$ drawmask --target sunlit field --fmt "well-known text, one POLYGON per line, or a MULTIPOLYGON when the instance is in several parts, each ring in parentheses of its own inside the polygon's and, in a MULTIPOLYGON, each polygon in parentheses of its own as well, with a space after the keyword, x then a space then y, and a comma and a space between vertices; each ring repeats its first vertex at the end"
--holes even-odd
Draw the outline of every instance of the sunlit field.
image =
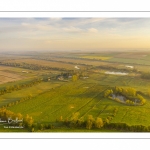
POLYGON ((150 111, 150 80, 147 74, 149 69, 148 58, 150 54, 148 52, 143 54, 145 57, 136 61, 139 56, 136 52, 134 56, 131 60, 131 56, 125 52, 120 53, 114 56, 114 53, 98 53, 97 56, 89 53, 82 55, 82 53, 64 53, 60 58, 56 51, 49 58, 50 52, 46 55, 33 55, 32 58, 20 59, 25 57, 21 54, 15 58, 14 55, 12 60, 7 58, 0 61, 0 74, 1 78, 0 91, 0 105, 1 109, 6 109, 16 114, 20 113, 24 117, 28 115, 32 118, 30 125, 26 126, 22 129, 4 129, 2 124, 0 127, 1 132, 12 132, 16 131, 21 132, 27 132, 31 131, 38 132, 73 132, 71 131, 78 132, 104 132, 131 131, 133 130, 121 127, 118 131, 117 124, 125 124, 133 128, 133 126, 140 126, 139 131, 148 130, 150 125, 150 119, 149 115, 150 111), (114 100, 104 96, 106 91, 116 87, 126 88, 130 87, 135 89, 146 101, 143 105, 131 105, 114 100), (97 128, 96 122, 97 118, 102 119, 103 123, 101 127, 97 128), (89 117, 93 119, 93 124, 89 128, 88 123, 89 117), (112 72, 115 74, 107 74, 107 72, 112 72))

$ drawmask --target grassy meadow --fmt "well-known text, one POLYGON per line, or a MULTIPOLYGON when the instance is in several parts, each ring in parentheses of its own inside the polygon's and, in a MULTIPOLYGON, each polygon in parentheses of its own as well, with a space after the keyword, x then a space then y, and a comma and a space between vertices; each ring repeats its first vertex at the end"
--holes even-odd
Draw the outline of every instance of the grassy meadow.
MULTIPOLYGON (((94 55, 96 54, 78 54, 80 53, 62 55, 62 57, 58 57, 57 53, 52 55, 48 60, 48 55, 32 56, 33 58, 29 58, 21 59, 22 56, 11 59, 13 60, 7 59, 1 61, 6 63, 0 66, 0 89, 2 89, 17 85, 28 84, 35 79, 42 78, 41 82, 2 94, 0 96, 0 106, 1 108, 11 103, 11 105, 7 106, 7 109, 15 113, 20 113, 25 116, 26 115, 32 116, 35 123, 40 124, 50 124, 58 126, 61 124, 60 121, 69 120, 72 116, 72 114, 78 113, 78 119, 86 120, 90 114, 95 118, 99 117, 104 120, 109 117, 111 117, 110 123, 125 123, 129 125, 143 125, 147 127, 150 126, 150 119, 149 115, 150 111, 150 83, 148 79, 142 79, 139 72, 135 72, 131 69, 128 73, 128 75, 117 75, 105 74, 106 71, 110 71, 108 68, 99 69, 99 66, 116 65, 119 71, 119 66, 126 68, 124 64, 132 65, 141 71, 148 71, 150 63, 148 59, 150 57, 149 53, 145 54, 142 54, 144 58, 136 60, 140 57, 141 53, 135 55, 133 54, 134 58, 131 58, 131 54, 127 53, 116 53, 116 55, 108 53, 94 55), (146 104, 139 106, 131 106, 123 104, 105 97, 104 96, 104 92, 109 89, 114 87, 131 87, 143 93, 143 95, 146 100, 146 104), (64 70, 55 70, 41 69, 37 70, 24 68, 24 66, 9 66, 9 64, 14 62, 21 63, 36 64, 44 66, 51 66, 66 69, 64 70), (68 73, 72 69, 73 74, 86 74, 82 76, 79 76, 77 80, 73 81, 72 77, 67 79, 58 79, 57 75, 62 76, 63 71, 68 73), (84 65, 79 69, 75 69, 74 66, 82 63, 84 65), (117 111, 114 116, 114 109, 117 109, 117 111), (24 98, 26 100, 19 101, 24 98), (83 77, 88 76, 87 79, 83 77), (30 98, 25 98, 30 96, 30 98)), ((72 129, 67 129, 65 127, 48 130, 42 130, 42 132, 63 132, 72 131, 72 129)), ((1 125, 0 130, 2 132, 11 132, 11 129, 3 129, 1 125)), ((104 129, 100 130, 95 130, 96 132, 109 131, 115 132, 117 130, 108 130, 104 129)), ((88 129, 80 129, 79 131, 83 131, 88 129)), ((93 128, 90 132, 94 132, 93 128)), ((116 71, 116 70, 111 69, 111 71, 116 71)), ((78 129, 73 130, 78 132, 78 129)), ((25 128, 23 132, 26 132, 25 128)), ((41 132, 38 129, 37 132, 41 132)))
MULTIPOLYGON (((147 103, 143 106, 127 106, 114 101, 103 97, 103 93, 106 89, 110 87, 110 83, 114 86, 131 86, 139 90, 141 89, 141 85, 134 79, 130 80, 130 77, 125 77, 126 81, 128 81, 128 85, 124 85, 123 81, 124 77, 120 76, 106 75, 96 74, 98 75, 94 75, 95 81, 90 79, 86 80, 80 80, 74 83, 74 82, 67 83, 59 87, 54 88, 38 96, 14 106, 10 107, 9 110, 16 112, 20 112, 24 114, 28 114, 32 116, 35 120, 37 122, 43 123, 54 122, 62 116, 63 119, 70 118, 72 113, 79 112, 81 117, 87 118, 88 115, 92 115, 96 117, 106 118, 108 116, 112 116, 114 108, 118 108, 118 111, 116 115, 112 120, 112 122, 125 122, 131 125, 138 124, 149 125, 150 123, 149 115, 150 109, 150 100, 147 100, 147 103)), ((147 89, 150 85, 146 81, 142 81, 142 90, 147 93, 147 89)))

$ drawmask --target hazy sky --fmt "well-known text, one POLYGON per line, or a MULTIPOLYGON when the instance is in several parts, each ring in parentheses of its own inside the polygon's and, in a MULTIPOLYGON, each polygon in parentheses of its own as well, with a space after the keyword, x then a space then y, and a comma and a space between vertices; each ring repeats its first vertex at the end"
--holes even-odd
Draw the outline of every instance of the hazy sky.
POLYGON ((115 49, 146 49, 150 48, 150 18, 0 18, 0 51, 7 50, 51 50, 88 50, 92 51, 92 50, 115 49))

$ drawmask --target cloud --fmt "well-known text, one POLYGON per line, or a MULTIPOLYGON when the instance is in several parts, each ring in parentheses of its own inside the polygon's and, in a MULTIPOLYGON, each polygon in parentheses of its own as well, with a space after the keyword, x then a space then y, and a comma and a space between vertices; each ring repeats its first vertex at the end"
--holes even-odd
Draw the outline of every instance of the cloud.
POLYGON ((98 31, 98 30, 94 28, 90 28, 89 30, 88 28, 88 32, 93 33, 97 33, 98 31))
POLYGON ((67 32, 77 33, 83 31, 82 29, 76 27, 70 26, 72 27, 64 28, 62 29, 67 32))
MULTIPOLYGON (((68 50, 73 44, 78 47, 82 46, 86 48, 89 47, 90 43, 95 42, 97 47, 100 42, 103 43, 98 47, 102 47, 103 44, 109 42, 113 44, 116 40, 116 43, 120 41, 125 41, 127 46, 128 46, 128 39, 132 39, 132 38, 136 37, 141 40, 147 38, 149 41, 150 35, 150 19, 148 18, 90 18, 8 18, 4 19, 0 18, 0 41, 7 49, 12 47, 14 44, 14 49, 19 44, 23 48, 28 45, 36 49, 37 48, 36 44, 39 46, 41 43, 41 47, 49 47, 53 46, 53 48, 58 47, 65 49, 68 45, 68 50), (62 44, 62 46, 59 45, 62 44)), ((114 47, 117 46, 115 43, 114 47)), ((122 47, 124 43, 122 42, 122 47)))
POLYGON ((21 22, 21 25, 27 27, 31 25, 28 23, 23 22, 22 24, 21 22))

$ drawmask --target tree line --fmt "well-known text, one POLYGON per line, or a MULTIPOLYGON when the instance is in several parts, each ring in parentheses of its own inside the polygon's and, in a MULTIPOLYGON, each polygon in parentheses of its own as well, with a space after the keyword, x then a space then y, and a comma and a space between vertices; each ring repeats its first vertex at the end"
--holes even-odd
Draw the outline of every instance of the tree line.
POLYGON ((150 126, 138 125, 129 125, 125 123, 108 123, 110 124, 105 124, 104 127, 106 129, 112 129, 118 131, 122 131, 125 132, 123 131, 128 132, 150 132, 150 126))
POLYGON ((3 108, 8 108, 14 105, 16 105, 20 103, 30 99, 34 97, 30 94, 29 95, 18 100, 13 102, 11 102, 3 106, 3 108))
POLYGON ((82 116, 81 118, 79 117, 80 113, 78 112, 74 113, 73 113, 71 117, 69 118, 71 119, 65 118, 67 119, 63 119, 61 115, 59 120, 58 118, 57 120, 55 121, 63 124, 61 125, 64 125, 69 128, 84 128, 88 129, 97 128, 102 128, 104 124, 104 120, 103 122, 102 118, 99 117, 95 118, 91 115, 89 115, 86 119, 86 121, 82 116))
POLYGON ((36 64, 32 64, 24 63, 25 62, 21 63, 23 62, 18 63, 14 62, 5 62, 1 61, 0 64, 1 65, 7 66, 16 67, 27 69, 34 70, 57 70, 64 71, 68 70, 64 68, 52 67, 48 66, 44 66, 36 64))
POLYGON ((14 119, 18 118, 19 119, 23 119, 23 122, 16 124, 11 124, 9 125, 22 126, 27 129, 31 132, 40 131, 49 129, 60 128, 66 126, 64 127, 75 129, 89 129, 87 130, 96 129, 100 129, 100 131, 104 129, 120 131, 125 132, 123 131, 130 132, 149 132, 150 130, 150 126, 138 125, 129 125, 125 123, 111 123, 111 121, 117 112, 118 110, 118 108, 114 108, 112 116, 108 116, 105 118, 98 117, 94 118, 92 115, 88 115, 88 116, 85 120, 83 117, 79 117, 79 112, 73 113, 69 120, 68 118, 64 119, 64 121, 62 116, 55 122, 59 123, 59 128, 58 126, 51 123, 47 123, 43 124, 44 123, 38 123, 34 122, 33 118, 27 114, 24 116, 20 113, 15 113, 5 108, 0 108, 0 116, 1 120, 6 120, 9 118, 14 119))
MULTIPOLYGON (((63 118, 61 115, 60 118, 56 120, 61 124, 61 127, 65 126, 64 125, 68 128, 77 129, 87 129, 89 130, 94 129, 98 130, 97 129, 103 130, 104 129, 120 131, 125 132, 123 131, 132 132, 149 132, 150 130, 150 126, 138 125, 129 125, 125 123, 111 123, 111 121, 118 111, 118 108, 114 108, 114 109, 111 116, 107 116, 106 118, 96 117, 95 119, 92 115, 88 115, 88 116, 85 120, 82 116, 80 119, 79 114, 80 116, 79 112, 73 113, 70 119, 67 118, 63 120, 63 118)), ((41 129, 46 129, 47 125, 46 125, 41 129)), ((55 128, 54 125, 51 129, 55 128)))
POLYGON ((0 95, 3 95, 7 93, 11 93, 11 92, 20 90, 24 88, 31 87, 42 82, 43 81, 39 78, 37 79, 35 79, 27 83, 15 85, 6 87, 2 89, 0 89, 0 95))

